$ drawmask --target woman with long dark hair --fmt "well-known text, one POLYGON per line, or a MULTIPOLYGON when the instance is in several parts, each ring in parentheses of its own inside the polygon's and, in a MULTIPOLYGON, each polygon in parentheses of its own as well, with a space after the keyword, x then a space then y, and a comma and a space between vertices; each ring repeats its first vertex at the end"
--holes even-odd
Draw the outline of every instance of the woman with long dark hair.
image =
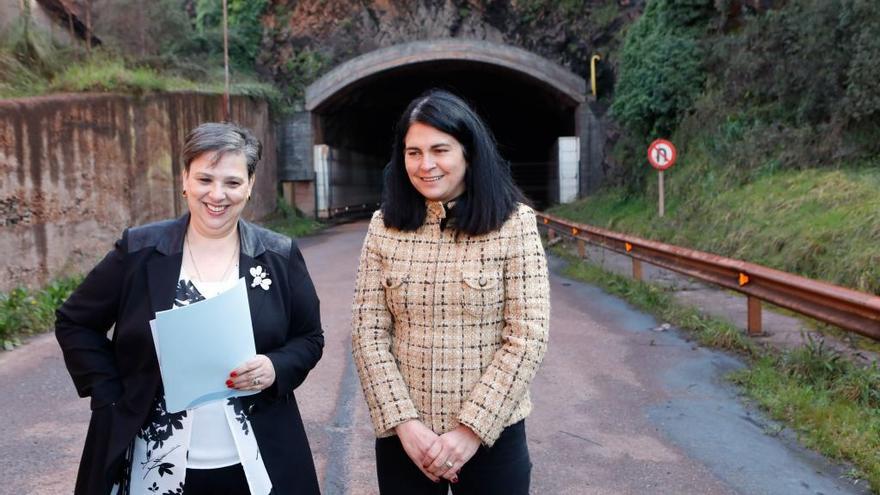
POLYGON ((391 160, 386 171, 383 206, 373 216, 360 258, 353 312, 353 355, 376 433, 376 459, 381 494, 438 493, 451 483, 454 494, 528 494, 531 467, 523 422, 531 409, 528 387, 545 353, 548 338, 549 294, 546 261, 532 209, 524 204, 487 126, 462 99, 446 91, 433 90, 412 101, 396 126, 391 160))

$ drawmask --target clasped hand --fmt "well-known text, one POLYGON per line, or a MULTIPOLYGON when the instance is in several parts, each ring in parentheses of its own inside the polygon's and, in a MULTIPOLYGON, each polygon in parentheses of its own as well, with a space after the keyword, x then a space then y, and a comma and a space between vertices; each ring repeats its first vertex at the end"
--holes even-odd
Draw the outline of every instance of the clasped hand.
POLYGON ((450 431, 441 435, 437 435, 420 421, 413 419, 398 425, 395 429, 406 453, 419 469, 430 479, 436 482, 443 478, 454 483, 458 481, 458 473, 465 464, 471 459, 478 449, 480 444, 480 438, 468 427, 461 425, 450 431))

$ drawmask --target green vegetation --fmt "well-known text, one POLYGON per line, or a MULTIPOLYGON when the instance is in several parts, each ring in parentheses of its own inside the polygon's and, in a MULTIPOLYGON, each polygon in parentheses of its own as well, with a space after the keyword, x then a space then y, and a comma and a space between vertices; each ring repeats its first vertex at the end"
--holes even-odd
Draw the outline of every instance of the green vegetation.
POLYGON ((620 13, 619 5, 615 2, 610 2, 593 8, 590 13, 590 19, 597 29, 601 31, 610 27, 620 13))
POLYGON ((297 238, 313 234, 319 231, 323 228, 323 224, 313 219, 304 216, 301 212, 287 204, 285 200, 279 197, 276 203, 276 211, 268 218, 262 222, 268 228, 292 238, 297 238))
POLYGON ((623 46, 621 67, 612 112, 621 124, 635 134, 644 136, 657 135, 666 135, 674 129, 684 112, 690 108, 697 95, 701 92, 705 76, 701 63, 704 54, 697 37, 712 11, 713 0, 655 0, 647 5, 645 12, 629 29, 623 46))
POLYGON ((322 74, 329 64, 329 59, 319 51, 314 51, 308 48, 303 48, 291 54, 282 66, 280 72, 277 77, 283 82, 285 97, 291 103, 303 103, 305 88, 322 74))
POLYGON ((21 344, 21 337, 46 331, 53 327, 55 320, 55 311, 81 281, 82 277, 71 277, 56 280, 39 290, 32 290, 24 288, 17 288, 5 294, 0 293, 0 341, 5 350, 10 350, 15 346, 21 344))
POLYGON ((814 354, 809 347, 805 349, 778 355, 766 355, 753 362, 751 367, 733 374, 730 378, 744 388, 749 397, 766 410, 775 419, 783 422, 793 429, 804 444, 832 458, 845 460, 855 465, 857 469, 850 476, 867 479, 874 493, 880 493, 880 423, 880 409, 877 404, 876 393, 880 384, 880 375, 876 367, 867 370, 837 365, 845 362, 832 353, 814 354), (833 369, 837 377, 832 379, 825 377, 833 369))
POLYGON ((180 90, 194 90, 199 86, 191 81, 177 77, 164 75, 149 67, 128 67, 123 59, 100 53, 92 57, 68 66, 54 77, 46 88, 50 91, 71 92, 83 92, 87 91, 137 93, 180 90))
POLYGON ((667 215, 661 219, 657 217, 656 183, 651 179, 646 196, 631 197, 624 188, 609 189, 589 199, 551 209, 552 213, 580 222, 748 261, 873 293, 880 294, 880 179, 880 160, 872 166, 850 169, 815 169, 760 172, 749 182, 741 183, 737 171, 726 172, 686 160, 666 173, 667 193, 667 215))
POLYGON ((880 11, 873 0, 794 0, 774 9, 752 13, 741 11, 732 19, 728 2, 649 0, 644 14, 627 29, 611 112, 624 129, 609 158, 612 166, 604 191, 581 202, 556 208, 553 213, 581 222, 749 261, 880 295, 880 44, 880 11), (679 150, 679 162, 665 174, 667 216, 657 219, 657 175, 644 158, 648 142, 658 137, 670 138, 679 150))
POLYGON ((556 246, 552 251, 568 260, 565 275, 597 285, 610 293, 621 297, 640 309, 647 311, 687 332, 704 345, 736 352, 748 361, 748 367, 731 375, 733 381, 742 386, 748 397, 767 410, 772 417, 788 425, 806 445, 832 458, 850 462, 857 467, 851 477, 868 479, 875 493, 880 493, 880 412, 880 371, 875 363, 871 368, 857 367, 820 342, 808 337, 805 347, 786 351, 781 351, 757 345, 727 321, 701 314, 697 309, 677 303, 669 290, 612 273, 578 259, 563 248, 556 246))
MULTIPOLYGON (((242 70, 253 70, 255 62, 259 54, 263 33, 262 16, 270 2, 266 0, 228 0, 227 20, 229 29, 229 56, 231 65, 242 70)), ((214 0, 197 0, 195 7, 195 24, 198 40, 206 50, 208 56, 222 57, 223 38, 222 25, 222 2, 214 0)))
MULTIPOLYGON (((132 0, 120 0, 96 13, 95 27, 105 44, 88 54, 83 47, 64 47, 33 25, 25 14, 0 37, 0 98, 28 96, 64 91, 82 92, 89 91, 141 94, 149 92, 184 91, 220 93, 224 88, 220 2, 197 2, 195 20, 190 20, 177 0, 161 0, 145 3, 132 0), (146 11, 141 15, 131 15, 134 9, 146 11)), ((267 98, 276 109, 280 108, 282 95, 272 84, 258 81, 254 68, 262 34, 260 16, 267 2, 249 2, 233 0, 229 6, 231 74, 230 93, 267 98)))

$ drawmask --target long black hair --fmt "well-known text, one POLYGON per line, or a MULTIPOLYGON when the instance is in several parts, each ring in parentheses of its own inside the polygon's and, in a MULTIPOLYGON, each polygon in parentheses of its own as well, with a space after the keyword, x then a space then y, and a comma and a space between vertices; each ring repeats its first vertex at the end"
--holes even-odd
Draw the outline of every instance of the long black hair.
POLYGON ((480 235, 499 229, 515 210, 518 202, 525 200, 523 195, 512 179, 508 163, 501 157, 492 134, 484 122, 466 102, 454 94, 443 90, 434 89, 411 101, 396 125, 391 159, 385 170, 382 210, 385 226, 407 231, 417 230, 424 222, 426 217, 425 199, 411 183, 406 170, 404 154, 405 146, 404 140, 410 126, 416 122, 427 125, 452 136, 462 145, 466 164, 464 180, 466 192, 456 201, 454 220, 451 225, 459 231, 472 235, 480 235))

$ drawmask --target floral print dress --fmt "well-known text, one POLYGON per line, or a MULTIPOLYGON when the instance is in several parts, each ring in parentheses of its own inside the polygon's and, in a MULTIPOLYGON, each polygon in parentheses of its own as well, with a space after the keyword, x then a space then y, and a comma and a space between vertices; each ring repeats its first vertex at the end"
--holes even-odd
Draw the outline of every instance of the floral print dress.
MULTIPOLYGON (((113 488, 111 495, 138 495, 142 494, 175 495, 184 495, 185 477, 192 429, 193 409, 170 414, 166 409, 164 395, 161 389, 154 400, 146 423, 138 433, 126 454, 125 470, 120 480, 113 488)), ((271 493, 272 485, 262 460, 256 440, 247 414, 238 398, 229 398, 223 406, 237 453, 245 474, 251 495, 265 495, 271 493)), ((176 290, 174 306, 181 307, 204 300, 204 296, 182 271, 176 290)))

